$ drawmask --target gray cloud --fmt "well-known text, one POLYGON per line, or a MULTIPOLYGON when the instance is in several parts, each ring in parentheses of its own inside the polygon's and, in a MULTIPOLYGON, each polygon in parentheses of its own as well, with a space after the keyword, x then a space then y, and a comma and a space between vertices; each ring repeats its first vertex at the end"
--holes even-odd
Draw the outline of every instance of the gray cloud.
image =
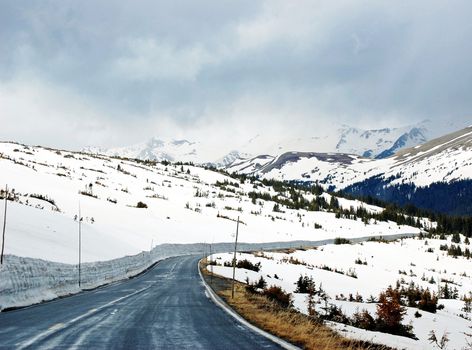
POLYGON ((472 109, 472 47, 469 43, 472 27, 469 17, 472 7, 469 1, 426 1, 381 3, 372 1, 196 1, 183 0, 168 2, 149 1, 115 2, 34 1, 22 2, 5 0, 0 15, 0 138, 65 147, 80 147, 87 144, 120 145, 136 142, 153 135, 202 138, 213 137, 216 143, 231 137, 235 145, 258 133, 273 132, 274 138, 283 133, 309 133, 319 125, 334 121, 365 127, 396 126, 416 122, 427 118, 439 121, 451 119, 467 125, 472 109))

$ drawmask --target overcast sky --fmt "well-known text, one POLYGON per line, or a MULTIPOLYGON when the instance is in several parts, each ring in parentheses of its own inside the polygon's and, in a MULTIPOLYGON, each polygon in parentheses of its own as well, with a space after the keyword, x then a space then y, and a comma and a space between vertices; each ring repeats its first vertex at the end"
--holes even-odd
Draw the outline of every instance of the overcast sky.
POLYGON ((275 139, 284 134, 305 135, 319 132, 321 128, 343 123, 366 128, 406 125, 428 119, 435 121, 453 120, 466 125, 472 115, 472 1, 374 1, 200 0, 144 1, 0 0, 0 139, 68 148, 79 148, 86 145, 115 146, 132 144, 154 136, 196 140, 209 139, 227 144, 244 142, 258 133, 272 133, 275 139))

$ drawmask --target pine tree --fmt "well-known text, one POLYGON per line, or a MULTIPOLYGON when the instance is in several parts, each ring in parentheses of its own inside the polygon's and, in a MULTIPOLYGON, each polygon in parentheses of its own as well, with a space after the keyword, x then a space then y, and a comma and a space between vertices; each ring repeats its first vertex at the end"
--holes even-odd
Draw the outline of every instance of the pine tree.
POLYGON ((429 289, 425 289, 421 294, 421 298, 418 303, 418 308, 422 310, 430 312, 435 313, 437 308, 437 303, 438 299, 435 295, 430 293, 429 289))
POLYGON ((454 243, 455 243, 459 244, 461 241, 461 239, 459 233, 454 233, 452 236, 451 242, 452 241, 454 243))
POLYGON ((255 283, 255 288, 260 289, 264 289, 267 285, 267 283, 263 277, 264 276, 260 276, 260 278, 256 284, 255 283))

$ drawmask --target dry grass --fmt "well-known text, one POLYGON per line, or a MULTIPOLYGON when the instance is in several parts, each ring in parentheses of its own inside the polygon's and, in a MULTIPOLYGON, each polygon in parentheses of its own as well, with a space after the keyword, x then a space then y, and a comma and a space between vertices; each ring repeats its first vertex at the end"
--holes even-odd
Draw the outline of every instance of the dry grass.
MULTIPOLYGON (((229 280, 220 277, 214 276, 213 280, 216 292, 236 311, 247 320, 258 327, 304 349, 337 350, 337 349, 358 350, 364 349, 375 350, 387 350, 391 348, 369 343, 349 339, 342 336, 327 326, 316 322, 308 316, 291 309, 284 309, 263 296, 246 292, 244 285, 240 283, 236 283, 236 289, 235 298, 231 300, 231 285, 229 280)), ((209 273, 204 273, 207 279, 209 273)), ((202 272, 207 271, 204 268, 202 272)))

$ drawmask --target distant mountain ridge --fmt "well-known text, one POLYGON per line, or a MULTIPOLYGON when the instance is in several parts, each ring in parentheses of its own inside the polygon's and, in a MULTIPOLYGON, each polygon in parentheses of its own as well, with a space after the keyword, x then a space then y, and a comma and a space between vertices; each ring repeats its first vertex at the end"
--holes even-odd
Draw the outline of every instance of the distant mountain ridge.
POLYGON ((136 159, 160 161, 165 160, 172 161, 195 162, 199 160, 197 152, 199 145, 197 142, 191 142, 184 139, 174 140, 165 140, 154 137, 142 143, 127 147, 108 148, 88 147, 82 149, 82 151, 95 154, 98 153, 110 156, 117 156, 136 159))
POLYGON ((336 153, 286 152, 275 157, 267 158, 255 157, 251 159, 234 163, 225 170, 268 179, 320 184, 332 190, 340 190, 358 196, 369 196, 403 205, 413 204, 423 208, 446 212, 453 214, 472 215, 472 126, 412 147, 403 149, 394 155, 384 159, 372 159, 350 154, 336 153))
POLYGON ((336 146, 336 152, 349 153, 360 155, 367 158, 385 158, 391 156, 404 147, 413 146, 426 142, 430 135, 429 130, 423 125, 411 126, 400 128, 387 128, 375 130, 363 130, 355 128, 349 128, 342 130, 339 142, 336 146))
POLYGON ((110 156, 117 156, 147 160, 192 162, 196 164, 210 164, 217 167, 226 167, 231 164, 256 157, 262 154, 274 156, 293 151, 299 152, 336 153, 353 154, 367 158, 386 158, 405 148, 418 145, 438 136, 434 130, 440 130, 446 132, 454 130, 454 123, 447 123, 439 127, 428 120, 417 124, 398 128, 363 129, 345 125, 336 126, 328 130, 315 132, 313 136, 280 139, 274 142, 273 137, 270 133, 253 137, 243 144, 233 149, 226 150, 222 147, 213 147, 204 141, 191 141, 184 139, 177 139, 166 140, 154 137, 147 141, 127 147, 106 148, 88 147, 82 150, 91 153, 100 153, 110 156))
POLYGON ((275 156, 287 152, 305 152, 353 154, 367 158, 386 158, 405 148, 415 146, 448 132, 460 129, 464 125, 457 125, 453 122, 437 123, 426 120, 420 123, 403 127, 374 129, 365 129, 344 125, 334 126, 330 129, 316 132, 317 134, 307 137, 286 138, 278 141, 266 140, 272 136, 258 135, 241 148, 246 153, 256 156, 260 154, 269 154, 275 156))
POLYGON ((228 171, 258 176, 264 178, 272 178, 289 181, 303 180, 317 182, 338 189, 342 189, 356 182, 381 174, 385 178, 395 177, 397 182, 406 182, 421 186, 426 186, 437 181, 451 182, 461 179, 467 179, 472 178, 472 126, 432 140, 424 144, 401 150, 393 156, 381 159, 371 159, 352 154, 340 153, 290 152, 283 153, 275 157, 262 156, 236 162, 227 167, 228 171))

